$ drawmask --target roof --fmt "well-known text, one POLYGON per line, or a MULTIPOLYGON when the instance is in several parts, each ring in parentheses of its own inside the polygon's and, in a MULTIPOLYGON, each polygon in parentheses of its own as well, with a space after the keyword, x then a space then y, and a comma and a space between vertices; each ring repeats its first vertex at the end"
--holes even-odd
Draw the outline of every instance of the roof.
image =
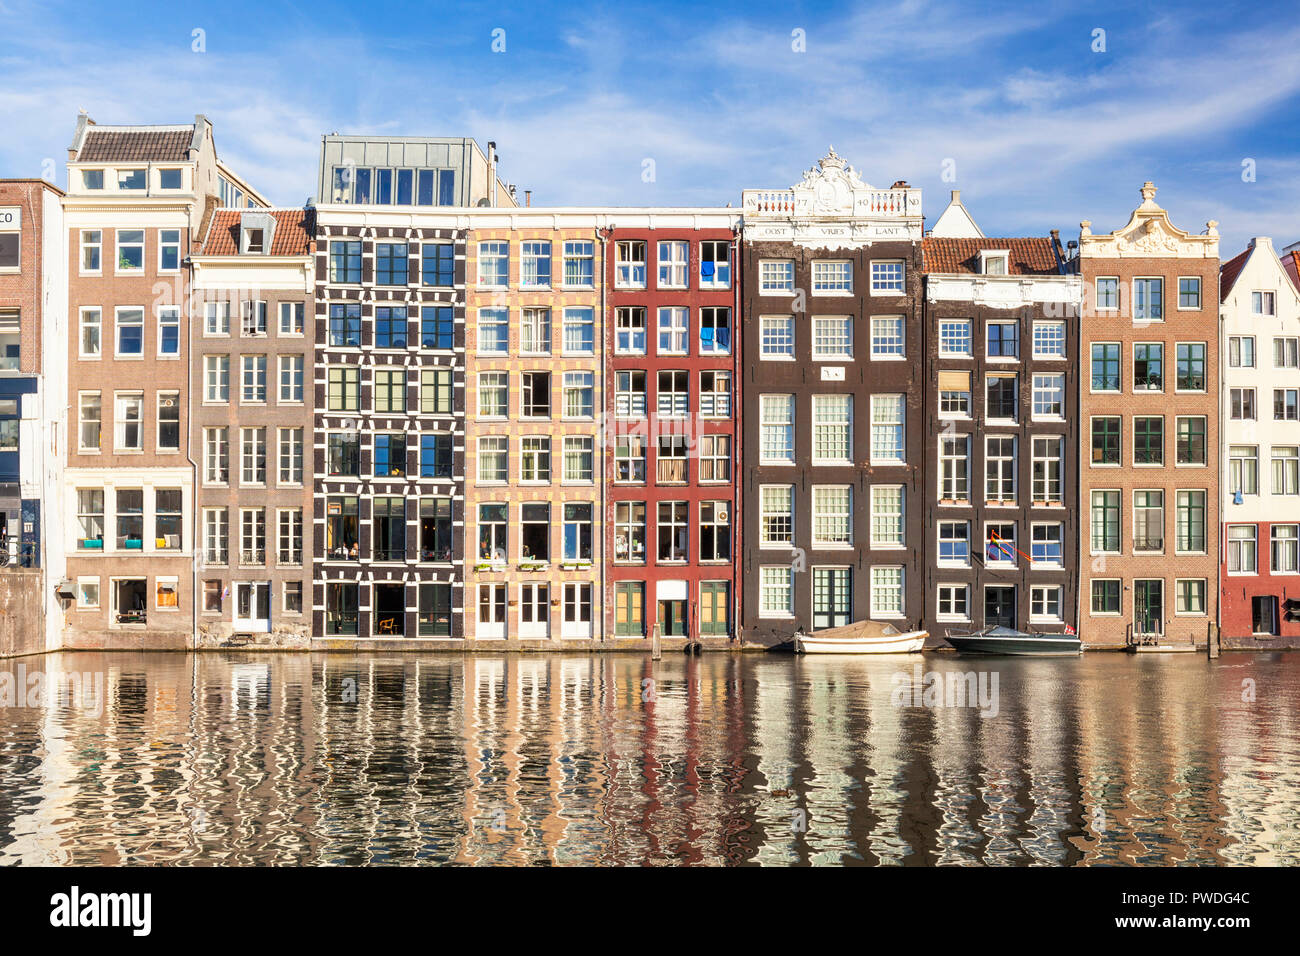
POLYGON ((980 274, 979 253, 983 250, 1005 250, 1009 252, 1008 275, 1055 275, 1060 273, 1051 238, 1044 237, 994 238, 941 238, 929 237, 922 240, 923 269, 927 273, 961 273, 980 274))
POLYGON ((1240 274, 1254 246, 1249 246, 1235 257, 1221 264, 1220 271, 1220 301, 1225 302, 1232 288, 1240 274))
POLYGON ((211 256, 231 256, 239 254, 239 228, 242 216, 246 213, 274 216, 276 222, 269 256, 298 256, 309 255, 313 251, 312 238, 313 229, 309 211, 303 208, 285 209, 248 209, 220 208, 215 211, 198 255, 211 256))
POLYGON ((1283 251, 1280 255, 1280 260, 1283 268, 1295 286, 1300 290, 1300 250, 1283 251))
POLYGON ((76 158, 77 162, 181 162, 189 159, 189 149, 194 137, 194 127, 166 127, 117 129, 89 126, 76 158))

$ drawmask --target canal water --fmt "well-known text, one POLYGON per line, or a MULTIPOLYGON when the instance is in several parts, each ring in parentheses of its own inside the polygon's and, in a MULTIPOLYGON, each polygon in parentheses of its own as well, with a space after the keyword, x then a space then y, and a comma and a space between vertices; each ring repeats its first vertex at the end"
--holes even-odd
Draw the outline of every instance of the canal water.
POLYGON ((1212 662, 1199 656, 1091 654, 1078 659, 976 659, 947 655, 846 659, 758 655, 666 656, 658 662, 630 654, 527 656, 80 653, 0 662, 0 864, 845 864, 894 865, 1300 864, 1300 655, 1234 653, 1212 662))

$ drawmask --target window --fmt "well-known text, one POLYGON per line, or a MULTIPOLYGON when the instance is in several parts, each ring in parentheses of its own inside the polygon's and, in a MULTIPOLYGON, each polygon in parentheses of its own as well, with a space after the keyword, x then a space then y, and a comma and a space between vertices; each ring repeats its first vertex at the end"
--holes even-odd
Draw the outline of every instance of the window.
POLYGON ((1256 390, 1252 388, 1230 388, 1230 417, 1234 420, 1256 420, 1256 390))
POLYGON ((327 473, 332 476, 359 476, 360 442, 358 434, 354 432, 347 433, 328 433, 327 438, 327 457, 326 461, 327 473))
POLYGON ((1176 418, 1176 464, 1206 465, 1206 433, 1207 423, 1205 417, 1189 416, 1176 418))
POLYGON ((1294 389, 1274 389, 1274 420, 1280 420, 1295 421, 1300 419, 1300 390, 1294 389))
POLYGON ((641 307, 621 307, 616 310, 616 336, 615 349, 618 354, 644 354, 646 350, 646 309, 641 307))
POLYGON ((178 451, 180 447, 180 393, 176 391, 158 391, 157 396, 157 419, 158 427, 157 442, 159 451, 178 451))
POLYGON ((230 355, 203 355, 203 402, 230 402, 230 355))
POLYGON ((377 477, 394 477, 406 475, 406 438, 404 434, 390 433, 374 435, 373 475, 377 477))
POLYGON ((115 398, 115 451, 143 451, 143 393, 116 393, 115 398))
POLYGON ((263 565, 266 560, 266 529, 265 512, 262 508, 240 509, 240 542, 239 565, 263 565))
POLYGON ((1176 551, 1182 553, 1204 553, 1206 549, 1206 495, 1204 491, 1181 491, 1176 491, 1176 551))
POLYGON ((701 483, 730 481, 731 473, 731 437, 727 435, 700 435, 699 440, 699 475, 698 479, 701 483))
POLYGON ((451 478, 453 471, 453 442, 452 435, 446 433, 426 434, 419 436, 419 477, 424 478, 451 478))
POLYGON ((1300 338, 1290 337, 1278 337, 1273 339, 1274 351, 1274 368, 1297 368, 1300 363, 1300 338))
POLYGON ((508 286, 509 268, 509 243, 505 241, 490 241, 478 243, 478 286, 504 288, 508 286))
POLYGON ((759 265, 760 295, 781 295, 794 293, 794 260, 762 260, 759 265))
POLYGON ((940 479, 939 496, 942 502, 963 502, 969 500, 969 456, 970 440, 969 436, 940 437, 940 479))
POLYGON ((381 368, 374 371, 374 409, 377 414, 399 414, 404 412, 406 407, 405 396, 405 370, 401 368, 381 368))
POLYGON ((521 310, 520 327, 520 354, 548 355, 551 351, 551 314, 548 308, 526 308, 521 310))
POLYGON ((1294 574, 1300 571, 1300 525, 1293 524, 1274 524, 1271 528, 1271 567, 1274 574, 1294 574))
POLYGON ((873 359, 902 359, 904 355, 904 318, 900 316, 876 316, 871 318, 871 353, 873 359))
MULTIPOLYGON (((904 450, 904 418, 905 404, 903 395, 873 394, 871 398, 872 423, 871 428, 871 458, 874 463, 903 463, 905 459, 904 450)), ((791 435, 793 440, 793 397, 790 397, 791 435)))
POLYGON ((78 577, 77 582, 77 607, 85 609, 94 609, 100 607, 100 579, 96 577, 78 577))
MULTIPOLYGON (((812 347, 814 360, 832 359, 837 360, 851 360, 853 356, 853 331, 852 318, 845 316, 814 317, 812 321, 812 347)), ((901 350, 901 327, 900 327, 899 346, 901 350)), ((876 342, 873 337, 873 355, 876 342)))
POLYGON ((939 619, 965 621, 969 620, 969 587, 965 585, 939 585, 938 590, 938 599, 937 610, 939 619))
POLYGON ((1164 547, 1164 492, 1157 490, 1134 491, 1134 552, 1161 552, 1164 547))
POLYGON ((1134 316, 1135 320, 1156 321, 1163 321, 1163 280, 1159 278, 1138 278, 1134 280, 1134 316))
POLYGON ((566 562, 579 561, 590 561, 592 557, 592 505, 588 503, 576 503, 566 502, 563 506, 563 557, 566 562))
POLYGON ((81 273, 99 273, 101 270, 102 230, 82 230, 80 234, 81 246, 80 269, 81 273))
POLYGON ((241 306, 241 335, 246 336, 265 336, 267 332, 267 305, 265 301, 242 301, 241 306))
POLYGON ((550 562, 550 504, 546 502, 526 502, 521 505, 520 537, 521 559, 525 561, 542 562, 550 562))
POLYGON ((77 546, 79 550, 102 550, 103 546, 105 520, 104 493, 103 489, 77 489, 77 512, 79 536, 77 546))
POLYGON ((562 635, 566 637, 590 637, 592 624, 592 585, 584 583, 566 583, 563 587, 563 610, 562 635))
POLYGON ((1035 503, 1047 503, 1058 504, 1063 503, 1062 469, 1065 439, 1060 437, 1042 437, 1034 436, 1032 440, 1032 467, 1031 471, 1032 499, 1035 503))
POLYGON ((900 567, 872 567, 871 572, 871 602, 872 616, 891 617, 902 617, 904 612, 903 597, 903 585, 904 569, 900 567))
POLYGON ((1204 391, 1206 387, 1206 346, 1202 343, 1178 343, 1176 347, 1177 355, 1177 368, 1176 391, 1204 391))
POLYGON ((764 360, 794 360, 794 316, 762 316, 760 320, 760 354, 764 360))
POLYGON ((1009 436, 986 437, 985 462, 986 467, 985 482, 985 497, 988 502, 1014 503, 1016 496, 1016 438, 1009 436))
POLYGON ((1008 267, 1009 253, 1004 251, 987 251, 980 252, 981 264, 981 273, 985 275, 991 275, 1004 276, 1008 274, 1008 267))
POLYGON ((1066 357, 1066 350, 1065 345, 1066 335, 1065 322, 1035 322, 1033 326, 1033 356, 1038 359, 1057 359, 1066 357))
POLYGON ((209 484, 226 484, 229 479, 229 427, 204 428, 204 483, 209 484))
POLYGON ((564 467, 563 480, 567 483, 591 483, 594 479, 594 438, 587 436, 565 436, 563 442, 563 463, 564 467))
POLYGON ((304 331, 305 304, 300 302, 281 302, 279 308, 279 335, 302 335, 304 331))
POLYGON ((405 349, 407 344, 407 310, 405 306, 394 307, 380 306, 375 309, 375 347, 382 349, 405 349))
POLYGON ((662 354, 686 354, 688 349, 688 309, 681 307, 663 307, 658 310, 658 340, 657 353, 662 354))
POLYGON ((144 309, 128 307, 115 309, 116 353, 118 357, 143 357, 144 309))
POLYGON ((616 402, 615 406, 616 416, 620 418, 640 418, 646 415, 646 373, 642 371, 617 371, 615 375, 616 387, 616 402))
POLYGON ((507 480, 508 470, 508 438, 504 436, 491 436, 478 438, 478 482, 503 482, 507 480))
POLYGON ((1254 495, 1258 494, 1258 477, 1257 446, 1229 446, 1229 489, 1233 494, 1254 495))
POLYGON ((361 333, 361 310, 359 305, 352 304, 331 305, 329 309, 328 345, 332 347, 359 348, 361 333))
POLYGON ((1178 309, 1201 309, 1201 281, 1199 277, 1179 277, 1178 282, 1178 290, 1179 296, 1178 309))
POLYGON ((420 499, 419 509, 420 519, 420 561, 451 561, 453 534, 452 498, 427 497, 420 499))
POLYGON ((760 487, 760 546, 764 548, 793 547, 793 507, 794 487, 786 485, 766 485, 760 487))
POLYGON ((594 319, 593 309, 589 307, 570 307, 563 310, 563 349, 565 355, 593 355, 595 350, 594 319))
POLYGON ((1120 539, 1121 533, 1120 492, 1116 490, 1093 490, 1091 494, 1090 529, 1090 549, 1093 554, 1113 553, 1118 554, 1121 548, 1120 539))
POLYGON ((1064 558, 1063 547, 1063 525, 1055 523, 1050 524, 1032 524, 1031 529, 1031 558, 1034 566, 1063 567, 1064 558))
MULTIPOLYGON (((794 464, 794 395, 760 395, 760 458, 765 463, 794 464)), ((901 440, 898 450, 901 456, 901 440)))
POLYGON ((774 567, 764 566, 759 568, 759 616, 765 618, 793 616, 793 569, 786 567, 774 567))
POLYGON ((301 485, 303 481, 304 428, 281 428, 277 429, 278 437, 279 463, 278 482, 282 485, 301 485))
POLYGON ((290 403, 302 403, 304 399, 304 357, 300 355, 280 355, 279 360, 279 402, 283 404, 290 403))
POLYGON ((594 416, 594 373, 589 371, 564 372, 563 387, 564 417, 568 419, 578 418, 589 419, 594 416))
POLYGON ((1058 419, 1064 417, 1065 379, 1064 374, 1035 374, 1032 379, 1033 395, 1033 417, 1058 419))
POLYGON ((79 450, 83 452, 90 451, 98 452, 101 448, 102 430, 102 404, 100 392, 89 392, 79 394, 79 450))
POLYGON ((303 561, 303 512, 301 508, 278 509, 277 516, 277 563, 286 566, 300 566, 303 561))
POLYGON ((730 287, 731 277, 730 252, 730 242, 722 240, 707 240, 700 243, 700 288, 705 289, 724 289, 730 287))
POLYGON ((330 254, 330 282, 355 284, 362 282, 361 255, 362 243, 358 240, 347 240, 329 242, 330 254))
POLYGON ((241 484, 265 485, 266 481, 266 427, 243 427, 241 431, 241 484))
POLYGON ((1251 336, 1230 336, 1228 340, 1228 363, 1230 367, 1254 368, 1256 364, 1255 357, 1255 338, 1251 336))
POLYGON ((144 264, 144 230, 128 230, 118 229, 116 233, 117 249, 117 265, 116 272, 121 273, 138 273, 143 272, 144 264))
POLYGON ((1062 588, 1058 586, 1032 586, 1030 590, 1031 600, 1030 614, 1032 620, 1036 620, 1057 622, 1061 621, 1062 588))
POLYGON ((1092 347, 1091 360, 1091 391, 1096 392, 1118 392, 1120 388, 1120 346, 1116 343, 1094 343, 1092 347))
POLYGON ((625 240, 616 242, 615 283, 616 288, 646 288, 646 242, 625 240))
POLYGON ((1091 613, 1095 615, 1118 615, 1120 611, 1120 581, 1113 579, 1100 579, 1091 581, 1091 613))
POLYGON ((646 555, 646 504, 642 502, 615 502, 614 556, 616 561, 623 562, 644 563, 646 555))
POLYGON ((405 498, 393 496, 376 496, 373 501, 373 513, 372 522, 374 538, 373 555, 375 561, 399 562, 404 560, 406 555, 406 543, 405 498))
POLYGON ((852 544, 852 488, 848 485, 825 485, 812 487, 812 533, 814 545, 825 547, 848 546, 852 544))
POLYGON ((700 309, 700 355, 722 355, 729 354, 731 350, 731 309, 726 307, 705 307, 700 309))
POLYGON ((1229 573, 1244 573, 1253 574, 1257 572, 1256 535, 1256 525, 1229 525, 1227 531, 1227 541, 1228 549, 1227 564, 1229 573))
POLYGON ((686 436, 681 435, 660 435, 657 440, 657 483, 670 484, 680 484, 688 481, 688 452, 686 436))
POLYGON ((812 264, 812 290, 814 294, 851 294, 853 290, 852 273, 852 263, 847 260, 814 260, 812 264))
POLYGON ((660 241, 657 245, 658 273, 658 287, 665 289, 671 288, 676 289, 686 288, 688 284, 688 243, 683 241, 660 241))
POLYGON ((986 327, 986 355, 990 358, 1016 358, 1019 354, 1019 325, 1014 322, 989 322, 986 327))
POLYGON ((241 404, 264 404, 266 400, 266 365, 267 357, 263 355, 242 355, 241 360, 241 404))
POLYGON ((509 331, 508 324, 508 309, 479 309, 477 329, 477 349, 480 354, 506 354, 508 350, 509 331))
POLYGON ((700 371, 700 406, 699 410, 701 418, 729 418, 731 413, 731 373, 724 371, 707 371, 700 371))
POLYGON ((570 240, 564 242, 563 251, 564 285, 567 288, 592 288, 594 284, 594 243, 589 240, 570 240))
POLYGON ((1276 495, 1300 495, 1300 449, 1296 446, 1272 446, 1271 452, 1272 476, 1271 492, 1276 495))
POLYGON ((873 295, 882 294, 902 295, 905 291, 905 276, 904 263, 900 260, 895 261, 871 261, 871 291, 873 295))
POLYGON ((159 230, 159 272, 173 272, 179 270, 181 261, 180 252, 181 247, 180 238, 180 230, 170 229, 159 230))
POLYGON ((506 418, 508 411, 508 372, 480 372, 478 379, 478 418, 506 418))
POLYGON ((349 634, 358 634, 359 598, 359 588, 356 584, 328 583, 325 590, 326 603, 325 612, 326 633, 330 635, 349 634))
POLYGON ((422 282, 425 286, 448 287, 454 285, 454 267, 455 263, 454 244, 426 242, 421 245, 421 272, 422 282))
POLYGON ((645 587, 642 582, 616 582, 615 587, 615 636, 639 638, 644 637, 644 613, 645 587))
POLYGON ((938 548, 938 562, 942 565, 968 566, 970 562, 970 527, 968 521, 940 521, 937 526, 938 548))
POLYGON ((814 464, 852 464, 852 395, 813 395, 812 400, 813 433, 812 460, 814 464))
POLYGON ((303 581, 285 581, 283 591, 283 611, 288 614, 301 614, 303 609, 303 581))
POLYGON ((898 485, 872 485, 871 490, 871 543, 874 548, 904 547, 905 539, 904 514, 905 503, 903 487, 898 485))
POLYGON ((699 520, 700 562, 718 561, 729 561, 731 557, 730 510, 729 503, 725 501, 702 501, 699 506, 700 516, 699 520))
POLYGON ((505 563, 507 555, 507 504, 480 504, 478 519, 479 535, 478 556, 480 560, 498 563, 505 563))
POLYGON ((1275 314, 1275 296, 1274 292, 1268 291, 1254 291, 1252 294, 1252 313, 1256 315, 1268 315, 1270 316, 1275 314))
POLYGON ((615 445, 615 482, 645 482, 646 461, 645 438, 639 435, 619 435, 615 445))
POLYGON ((85 308, 80 310, 79 353, 81 358, 98 358, 102 353, 102 311, 97 308, 85 308))
POLYGON ((205 307, 205 319, 204 334, 208 336, 229 335, 230 329, 230 322, 231 302, 206 302, 205 307))
POLYGON ((265 230, 261 228, 245 228, 243 231, 244 243, 244 252, 254 254, 261 254, 265 252, 265 230))
POLYGON ((1139 343, 1134 345, 1134 390, 1140 392, 1158 392, 1163 390, 1163 346, 1158 343, 1139 343))
POLYGON ((1203 579, 1176 579, 1175 584, 1175 613, 1182 615, 1204 615, 1206 611, 1206 596, 1207 582, 1203 579))
POLYGON ((939 321, 939 352, 941 356, 956 357, 969 357, 972 353, 972 322, 968 319, 944 319, 939 321))
POLYGON ((1163 465, 1163 417, 1134 417, 1134 465, 1163 465))
POLYGON ((147 188, 146 171, 140 167, 132 169, 117 169, 118 190, 142 190, 147 188))
POLYGON ((836 568, 814 567, 813 572, 813 629, 844 626, 851 621, 851 568, 836 568))
POLYGON ((203 562, 209 566, 219 566, 228 564, 229 521, 227 508, 208 508, 203 510, 203 562))
POLYGON ((420 414, 451 414, 453 410, 453 372, 449 367, 438 369, 426 369, 420 372, 420 414))
POLYGON ((423 306, 421 310, 420 343, 421 347, 427 349, 450 350, 454 344, 454 320, 452 306, 423 306))
POLYGON ((359 539, 358 500, 357 496, 344 496, 326 498, 326 531, 325 552, 328 560, 357 560, 359 555, 358 544, 359 539))
POLYGON ((520 242, 521 252, 521 288, 549 288, 551 284, 551 242, 544 240, 526 240, 520 242))
POLYGON ((1018 407, 1018 376, 1014 374, 991 374, 987 379, 986 419, 1009 422, 1016 422, 1018 407))
POLYGON ((551 479, 551 446, 549 437, 525 437, 521 439, 520 478, 521 482, 549 483, 551 479))
POLYGON ((334 366, 327 369, 327 410, 332 411, 358 411, 360 407, 360 369, 355 366, 334 366))

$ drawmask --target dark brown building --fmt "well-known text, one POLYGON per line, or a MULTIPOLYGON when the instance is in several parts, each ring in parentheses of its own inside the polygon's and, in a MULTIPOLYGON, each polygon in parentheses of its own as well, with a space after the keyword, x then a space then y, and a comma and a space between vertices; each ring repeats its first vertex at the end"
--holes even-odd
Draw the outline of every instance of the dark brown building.
POLYGON ((888 189, 872 188, 832 150, 790 190, 744 191, 743 334, 743 576, 742 623, 744 640, 770 645, 788 640, 795 634, 871 618, 908 629, 922 618, 921 529, 924 509, 921 272, 921 194, 901 182, 888 189))

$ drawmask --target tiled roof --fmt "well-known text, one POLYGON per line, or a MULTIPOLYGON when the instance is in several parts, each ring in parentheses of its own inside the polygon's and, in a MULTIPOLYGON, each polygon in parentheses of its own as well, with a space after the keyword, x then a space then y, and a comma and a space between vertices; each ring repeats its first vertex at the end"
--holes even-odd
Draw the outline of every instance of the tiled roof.
POLYGON ((1220 302, 1227 301, 1226 300, 1248 257, 1253 247, 1249 247, 1236 256, 1220 265, 1220 302))
POLYGON ((239 228, 242 215, 247 212, 270 214, 276 219, 270 256, 294 256, 307 255, 312 252, 312 226, 306 209, 261 209, 251 210, 222 208, 215 211, 211 224, 204 239, 200 255, 237 255, 239 250, 239 228))
POLYGON ((929 237, 922 240, 923 269, 928 273, 980 273, 980 250, 1009 250, 1009 275, 1057 275, 1059 270, 1050 238, 1025 237, 1015 238, 939 238, 929 237))
POLYGON ((1300 290, 1300 251, 1292 251, 1290 252, 1283 252, 1280 257, 1281 264, 1294 285, 1300 290))
POLYGON ((156 129, 132 129, 126 130, 98 129, 92 126, 86 130, 84 139, 77 156, 77 161, 88 162, 166 162, 185 161, 194 135, 192 127, 156 129))

